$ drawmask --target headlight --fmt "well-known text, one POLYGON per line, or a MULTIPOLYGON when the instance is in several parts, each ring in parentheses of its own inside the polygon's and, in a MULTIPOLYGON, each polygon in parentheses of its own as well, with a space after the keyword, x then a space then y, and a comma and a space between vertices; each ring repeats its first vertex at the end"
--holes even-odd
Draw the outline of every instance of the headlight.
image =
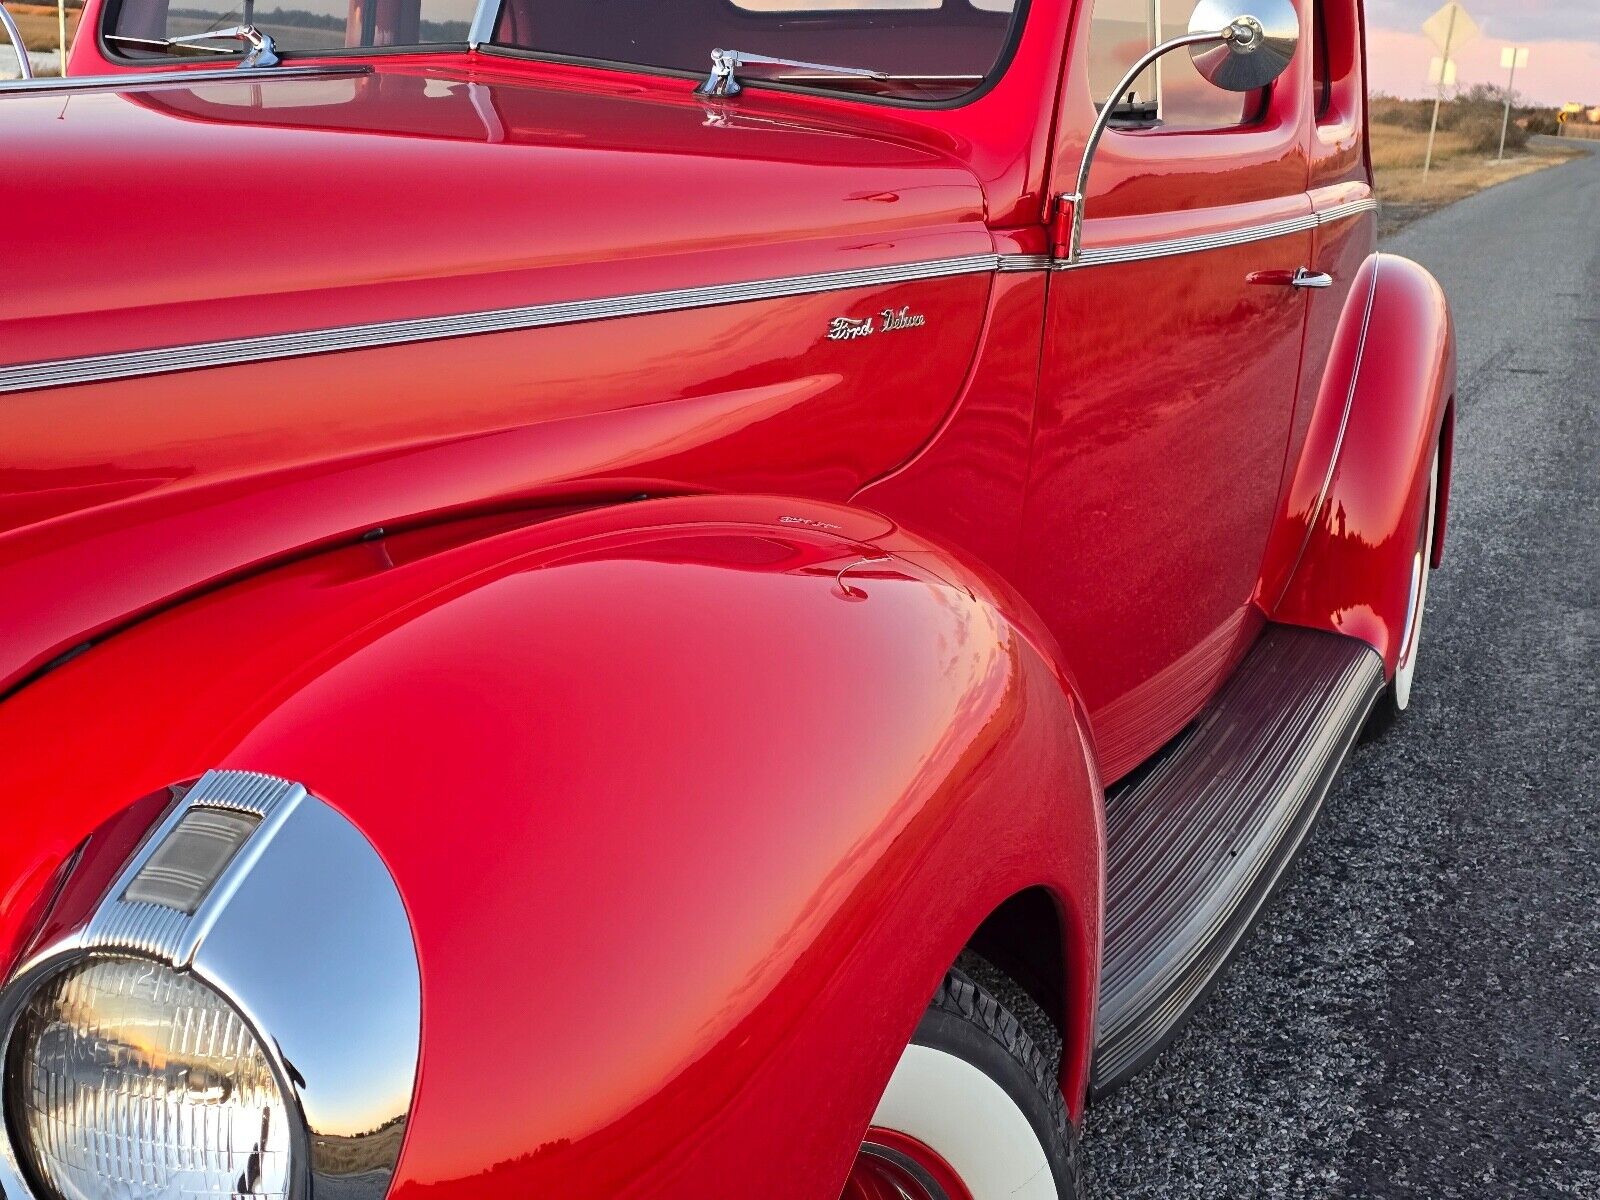
POLYGON ((83 960, 42 982, 22 1007, 6 1052, 7 1110, 16 1147, 44 1200, 189 1200, 203 1197, 284 1198, 290 1189, 290 1115, 265 1051, 248 1025, 226 1000, 195 977, 143 959, 98 957, 83 960))

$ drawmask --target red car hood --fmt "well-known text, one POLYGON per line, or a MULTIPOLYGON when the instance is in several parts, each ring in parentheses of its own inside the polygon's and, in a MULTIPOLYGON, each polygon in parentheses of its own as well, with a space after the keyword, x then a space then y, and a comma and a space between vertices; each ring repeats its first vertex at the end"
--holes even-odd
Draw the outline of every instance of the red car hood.
MULTIPOLYGON (((277 334, 984 254, 991 250, 981 190, 971 172, 885 115, 871 128, 844 131, 791 115, 781 97, 751 97, 730 110, 699 102, 686 81, 574 83, 514 62, 491 76, 465 56, 388 64, 366 74, 169 85, 122 92, 0 96, 13 226, 28 232, 7 249, 11 283, 0 295, 0 367, 277 334)), ((0 690, 82 641, 189 591, 370 526, 537 498, 555 470, 522 446, 514 489, 473 494, 482 469, 463 454, 385 512, 362 512, 312 485, 318 475, 391 458, 390 495, 412 449, 445 441, 480 444, 543 413, 615 415, 626 379, 594 401, 591 372, 576 363, 551 383, 552 342, 538 343, 519 410, 486 398, 473 413, 473 378, 444 395, 413 384, 409 402, 350 416, 351 371, 272 386, 294 372, 273 364, 9 393, 0 479, 0 690), (276 508, 239 500, 277 487, 276 508)), ((793 429, 839 429, 840 406, 885 367, 859 348, 844 373, 807 330, 826 328, 826 312, 789 315, 775 337, 686 329, 676 346, 722 346, 677 395, 798 380, 835 398, 793 429)), ((928 297, 947 306, 938 335, 946 356, 907 367, 924 409, 873 415, 891 437, 855 437, 850 473, 834 472, 836 497, 911 451, 952 399, 982 320, 979 280, 928 297)), ((689 465, 673 473, 681 489, 728 486, 689 465)), ((802 490, 800 473, 773 469, 760 479, 769 490, 802 490)), ((629 355, 629 334, 616 329, 599 355, 629 355)), ((627 446, 633 430, 613 425, 609 446, 627 446)))
POLYGON ((27 219, 28 237, 7 249, 12 284, 0 296, 0 365, 299 330, 332 311, 351 324, 767 277, 843 265, 877 265, 918 258, 919 246, 953 230, 981 235, 982 192, 971 174, 944 155, 912 145, 887 117, 878 134, 827 128, 743 99, 735 113, 695 100, 686 82, 649 90, 620 82, 603 91, 521 79, 513 83, 412 65, 352 75, 143 88, 129 92, 0 97, 0 126, 8 151, 5 187, 27 219))

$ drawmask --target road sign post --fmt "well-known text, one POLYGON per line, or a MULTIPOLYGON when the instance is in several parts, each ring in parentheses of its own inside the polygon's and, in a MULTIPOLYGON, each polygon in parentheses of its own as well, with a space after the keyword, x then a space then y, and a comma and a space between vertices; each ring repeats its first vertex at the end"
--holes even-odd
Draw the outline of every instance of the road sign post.
POLYGON ((1510 73, 1507 85, 1502 127, 1496 161, 1503 161, 1505 143, 1509 124, 1509 113, 1514 94, 1514 82, 1516 70, 1528 63, 1529 48, 1503 47, 1500 66, 1509 68, 1510 73))
POLYGON ((1431 167, 1431 162, 1440 109, 1446 85, 1454 80, 1455 71, 1451 53, 1477 35, 1477 27, 1461 5, 1454 0, 1450 0, 1423 23, 1423 30, 1440 49, 1439 68, 1437 81, 1438 87, 1431 119, 1423 172, 1425 179, 1431 167))

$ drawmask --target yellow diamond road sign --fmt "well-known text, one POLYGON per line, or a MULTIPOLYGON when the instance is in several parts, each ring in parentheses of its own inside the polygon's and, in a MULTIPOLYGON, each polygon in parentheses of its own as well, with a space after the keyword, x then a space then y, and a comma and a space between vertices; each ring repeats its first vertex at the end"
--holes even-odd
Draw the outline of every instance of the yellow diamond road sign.
POLYGON ((1479 29, 1461 5, 1451 0, 1439 9, 1423 23, 1422 29, 1441 53, 1452 55, 1479 35, 1479 29))

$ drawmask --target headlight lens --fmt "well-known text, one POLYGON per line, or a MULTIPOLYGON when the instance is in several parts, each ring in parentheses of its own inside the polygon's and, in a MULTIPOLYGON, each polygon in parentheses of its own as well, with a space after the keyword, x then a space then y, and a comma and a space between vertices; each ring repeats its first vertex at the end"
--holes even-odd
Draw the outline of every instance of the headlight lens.
POLYGON ((7 1105, 19 1154, 51 1200, 188 1200, 201 1197, 282 1198, 288 1193, 290 1158, 289 1113, 261 1044, 230 1004, 200 980, 142 959, 97 958, 84 961, 44 981, 27 1002, 15 1026, 6 1057, 7 1105))

